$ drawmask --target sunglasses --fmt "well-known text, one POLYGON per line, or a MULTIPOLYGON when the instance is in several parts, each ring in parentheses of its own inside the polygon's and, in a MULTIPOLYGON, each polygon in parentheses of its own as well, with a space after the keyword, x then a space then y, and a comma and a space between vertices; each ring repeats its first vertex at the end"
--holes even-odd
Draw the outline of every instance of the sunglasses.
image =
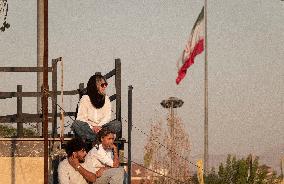
POLYGON ((103 89, 103 87, 107 87, 108 85, 108 83, 103 83, 100 85, 103 89))

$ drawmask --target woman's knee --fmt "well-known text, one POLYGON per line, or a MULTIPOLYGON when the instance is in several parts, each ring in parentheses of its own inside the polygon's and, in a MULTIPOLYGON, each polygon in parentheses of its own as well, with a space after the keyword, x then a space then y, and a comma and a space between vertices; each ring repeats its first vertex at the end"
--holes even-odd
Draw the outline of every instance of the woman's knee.
POLYGON ((122 125, 121 121, 116 121, 115 123, 115 127, 120 131, 122 129, 122 125))

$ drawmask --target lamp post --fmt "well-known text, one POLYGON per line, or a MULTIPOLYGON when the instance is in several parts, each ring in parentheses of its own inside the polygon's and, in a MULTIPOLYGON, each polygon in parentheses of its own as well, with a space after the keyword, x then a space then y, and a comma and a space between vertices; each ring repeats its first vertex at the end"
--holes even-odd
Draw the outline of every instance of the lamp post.
POLYGON ((184 102, 180 99, 176 97, 169 97, 168 99, 164 100, 160 103, 162 106, 163 107, 169 109, 169 113, 168 124, 170 132, 170 147, 169 145, 170 151, 170 167, 169 174, 171 177, 175 177, 172 175, 174 175, 172 165, 173 167, 173 162, 175 159, 175 151, 174 132, 174 128, 175 120, 174 122, 175 114, 176 114, 174 111, 175 108, 178 108, 182 106, 184 102))

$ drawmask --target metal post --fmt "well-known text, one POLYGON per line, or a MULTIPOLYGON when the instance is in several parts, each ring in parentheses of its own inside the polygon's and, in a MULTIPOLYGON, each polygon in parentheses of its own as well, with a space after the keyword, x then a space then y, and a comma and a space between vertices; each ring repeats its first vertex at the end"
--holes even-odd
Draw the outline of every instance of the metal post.
POLYGON ((133 88, 130 84, 130 86, 128 86, 128 163, 127 161, 128 169, 128 184, 131 184, 131 158, 132 160, 131 155, 131 140, 132 124, 132 92, 133 88))
POLYGON ((204 165, 205 175, 207 174, 209 165, 208 160, 209 160, 208 143, 208 69, 207 52, 207 0, 205 0, 204 14, 205 20, 205 80, 204 84, 205 90, 204 95, 205 105, 205 111, 204 128, 204 165))
MULTIPOLYGON (((17 118, 22 118, 22 85, 17 85, 17 94, 18 92, 17 101, 17 118)), ((17 122, 17 137, 22 137, 24 136, 23 131, 23 122, 21 119, 21 122, 17 122)))
MULTIPOLYGON (((44 47, 44 0, 37 0, 37 67, 43 67, 43 63, 44 47)), ((41 92, 41 90, 43 82, 43 74, 42 72, 38 72, 37 75, 37 92, 41 92)), ((37 97, 37 113, 39 114, 43 113, 41 111, 42 106, 40 97, 37 97)), ((42 123, 37 123, 37 131, 40 136, 42 136, 42 123)))
MULTIPOLYGON (((173 138, 174 140, 173 129, 174 129, 173 125, 174 127, 173 122, 174 124, 173 120, 174 116, 173 118, 173 103, 172 101, 170 108, 170 117, 168 121, 169 121, 170 127, 170 175, 169 173, 170 177, 175 178, 174 174, 173 173, 173 154, 176 152, 172 149, 174 149, 174 145, 173 145, 174 143, 173 138)), ((170 180, 167 181, 170 183, 172 183, 172 181, 170 180)))
POLYGON ((43 87, 42 98, 43 120, 44 120, 43 124, 44 148, 44 184, 48 184, 48 154, 49 156, 48 149, 48 90, 49 92, 48 85, 48 0, 44 0, 44 48, 43 67, 43 87))
MULTIPOLYGON (((164 108, 168 108, 169 110, 168 118, 167 119, 168 123, 167 124, 169 133, 170 131, 169 143, 166 145, 169 145, 169 151, 167 155, 168 155, 170 160, 169 167, 169 171, 168 176, 173 177, 171 178, 176 178, 178 172, 176 172, 175 168, 173 168, 176 159, 175 158, 176 149, 175 148, 175 136, 176 138, 175 131, 175 122, 176 124, 175 113, 174 108, 178 108, 182 106, 184 102, 176 97, 170 97, 167 99, 162 101, 161 104, 164 108)), ((167 179, 166 182, 167 183, 169 184, 172 183, 172 180, 167 179)))
MULTIPOLYGON (((121 121, 121 63, 120 59, 115 59, 115 79, 116 95, 116 120, 121 121)), ((123 137, 122 136, 122 132, 119 132, 117 136, 119 138, 123 137)))
MULTIPOLYGON (((82 96, 83 96, 84 84, 85 83, 80 83, 79 86, 79 94, 78 92, 79 96, 79 100, 78 98, 79 102, 82 96)), ((79 105, 77 104, 76 108, 75 119, 77 119, 78 109, 79 109, 79 105)))
POLYGON ((281 171, 280 169, 281 176, 280 174, 281 178, 281 182, 283 182, 280 184, 284 184, 284 176, 283 172, 284 168, 284 157, 282 157, 280 161, 280 165, 281 171))
POLYGON ((53 91, 52 98, 52 113, 53 117, 52 130, 52 137, 57 137, 57 104, 56 106, 57 102, 57 61, 58 60, 54 59, 52 61, 52 93, 53 91))

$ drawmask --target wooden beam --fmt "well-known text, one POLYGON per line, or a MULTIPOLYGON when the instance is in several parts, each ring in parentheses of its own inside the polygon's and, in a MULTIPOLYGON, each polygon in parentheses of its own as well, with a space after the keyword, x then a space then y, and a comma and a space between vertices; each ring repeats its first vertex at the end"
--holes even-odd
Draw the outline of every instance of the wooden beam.
POLYGON ((57 135, 57 94, 56 96, 57 88, 57 60, 52 60, 52 69, 53 67, 52 76, 52 99, 51 97, 52 103, 52 112, 53 116, 52 129, 52 137, 56 137, 54 136, 57 135))
MULTIPOLYGON (((38 122, 42 122, 42 114, 34 114, 22 113, 21 117, 20 118, 17 114, 2 116, 0 116, 0 123, 15 123, 17 122, 21 123, 38 122)), ((69 116, 75 116, 76 112, 65 112, 64 115, 69 116)), ((48 120, 50 123, 53 119, 52 117, 52 113, 48 113, 48 120)), ((60 117, 60 113, 57 113, 57 117, 60 117)))
MULTIPOLYGON (((43 72, 43 67, 0 67, 0 72, 43 72)), ((50 67, 48 67, 48 72, 52 72, 52 68, 50 67)))
POLYGON ((116 74, 116 70, 114 68, 113 70, 107 73, 104 77, 107 79, 108 79, 115 75, 116 74))
POLYGON ((32 122, 40 122, 42 121, 42 117, 41 119, 40 115, 36 114, 30 114, 22 113, 21 117, 20 118, 17 114, 2 116, 0 116, 0 123, 10 123, 15 122, 19 123, 32 122))
MULTIPOLYGON (((18 96, 17 99, 17 117, 21 117, 22 115, 22 96, 18 96)), ((17 124, 17 137, 23 137, 24 135, 23 129, 23 125, 22 123, 18 121, 17 124)), ((17 91, 20 95, 22 91, 22 85, 17 85, 17 91)))
MULTIPOLYGON (((10 98, 15 97, 20 97, 18 96, 25 97, 41 97, 42 95, 42 93, 40 92, 20 92, 22 93, 14 92, 0 92, 0 99, 10 98)), ((63 91, 63 95, 75 95, 79 94, 79 91, 77 90, 72 90, 70 91, 63 91)), ((57 95, 61 95, 61 92, 60 91, 56 91, 57 95)), ((54 93, 51 91, 49 91, 49 96, 50 96, 54 93)))

